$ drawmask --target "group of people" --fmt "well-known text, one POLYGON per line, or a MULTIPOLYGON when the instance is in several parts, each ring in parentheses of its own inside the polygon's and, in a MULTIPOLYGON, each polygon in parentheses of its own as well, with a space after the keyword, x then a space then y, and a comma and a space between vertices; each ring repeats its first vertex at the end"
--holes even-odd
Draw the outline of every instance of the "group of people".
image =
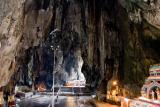
POLYGON ((158 100, 160 98, 158 97, 160 93, 159 94, 159 89, 158 88, 151 91, 151 99, 156 100, 158 100))

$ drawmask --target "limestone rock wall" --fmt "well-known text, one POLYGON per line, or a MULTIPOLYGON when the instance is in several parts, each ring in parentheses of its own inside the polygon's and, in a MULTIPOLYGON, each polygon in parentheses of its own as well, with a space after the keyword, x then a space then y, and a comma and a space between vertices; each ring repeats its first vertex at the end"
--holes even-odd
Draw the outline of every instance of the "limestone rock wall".
MULTIPOLYGON (((150 14, 153 13, 145 9, 149 7, 150 9, 154 3, 134 0, 26 0, 22 1, 16 0, 15 1, 1 0, 0 7, 1 14, 0 15, 0 69, 0 77, 2 77, 2 81, 0 81, 0 86, 6 85, 10 79, 15 72, 20 72, 24 74, 29 71, 37 71, 34 76, 40 75, 44 75, 48 72, 52 73, 54 61, 53 60, 53 52, 50 47, 52 44, 52 35, 50 38, 49 33, 55 29, 60 29, 60 34, 56 37, 63 54, 63 59, 60 59, 62 64, 66 64, 68 56, 72 54, 75 57, 82 57, 83 61, 82 71, 86 79, 87 84, 89 84, 92 91, 97 91, 101 96, 105 97, 107 91, 107 85, 113 85, 108 83, 113 77, 119 81, 119 87, 123 90, 125 87, 125 95, 134 97, 134 95, 137 95, 143 83, 145 78, 148 74, 148 68, 150 64, 159 62, 160 53, 159 49, 160 43, 159 33, 160 35, 159 24, 159 10, 156 10, 155 17, 150 14), (30 63, 32 58, 33 62, 33 69, 28 68, 28 63, 30 63), (81 55, 76 56, 76 53, 80 50, 81 55), (133 91, 133 87, 138 87, 133 91)), ((159 2, 154 4, 154 7, 159 8, 159 2)))
POLYGON ((0 82, 0 86, 2 86, 6 85, 9 81, 13 73, 17 71, 21 62, 22 61, 25 50, 33 46, 37 46, 40 42, 44 36, 44 34, 48 28, 51 22, 52 14, 52 10, 51 12, 49 7, 47 11, 42 8, 37 9, 35 8, 31 8, 34 2, 30 0, 31 1, 20 0, 10 1, 6 0, 2 0, 0 1, 1 7, 0 5, 1 12, 0 23, 1 21, 0 28, 0 68, 1 66, 0 73, 1 80, 0 82), (30 2, 29 4, 26 2, 30 2))

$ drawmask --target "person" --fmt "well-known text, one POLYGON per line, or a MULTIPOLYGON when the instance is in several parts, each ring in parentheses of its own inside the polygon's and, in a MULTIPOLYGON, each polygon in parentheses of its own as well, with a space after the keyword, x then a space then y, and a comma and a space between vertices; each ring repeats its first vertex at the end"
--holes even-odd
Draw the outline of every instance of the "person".
POLYGON ((157 100, 158 96, 157 97, 157 92, 158 91, 154 90, 154 99, 157 100))
POLYGON ((4 102, 4 107, 8 107, 8 100, 9 92, 8 91, 4 91, 4 96, 3 94, 4 102))
POLYGON ((152 90, 151 92, 152 96, 152 100, 154 100, 154 91, 152 90))
POLYGON ((157 93, 157 100, 160 100, 160 91, 158 87, 156 91, 157 93))

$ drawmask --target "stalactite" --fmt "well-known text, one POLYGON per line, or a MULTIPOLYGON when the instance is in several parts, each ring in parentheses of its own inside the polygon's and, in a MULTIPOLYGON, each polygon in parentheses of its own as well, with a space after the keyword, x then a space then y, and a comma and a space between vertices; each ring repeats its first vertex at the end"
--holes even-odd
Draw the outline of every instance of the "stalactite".
MULTIPOLYGON (((79 74, 84 79, 85 76, 86 83, 90 85, 90 89, 94 92, 98 90, 101 94, 99 96, 107 94, 107 86, 111 85, 109 81, 114 77, 119 83, 122 89, 126 87, 127 92, 134 86, 138 87, 135 89, 140 89, 148 70, 145 67, 150 65, 159 61, 160 54, 159 47, 159 27, 158 22, 159 10, 154 14, 146 9, 159 8, 159 2, 157 1, 158 4, 152 3, 138 2, 119 0, 28 0, 23 3, 17 0, 13 1, 4 0, 4 1, 1 5, 9 3, 14 6, 4 10, 0 16, 0 61, 1 59, 0 66, 0 75, 3 81, 0 81, 0 86, 6 85, 12 75, 17 72, 19 75, 19 84, 17 79, 17 84, 30 85, 29 81, 36 83, 43 80, 47 88, 51 88, 53 78, 52 76, 53 70, 56 70, 56 81, 62 80, 64 84, 67 80, 72 80, 79 78, 79 74), (54 46, 59 46, 60 50, 55 51, 54 46), (49 33, 55 30, 59 31, 52 35, 49 33), (82 72, 80 72, 81 66, 82 66, 82 72), (55 68, 52 66, 56 64, 55 68), (10 11, 13 14, 9 14, 10 11), (54 62, 54 56, 56 57, 54 62), (82 76, 83 71, 84 76, 82 76)), ((133 96, 135 91, 131 90, 133 96)))

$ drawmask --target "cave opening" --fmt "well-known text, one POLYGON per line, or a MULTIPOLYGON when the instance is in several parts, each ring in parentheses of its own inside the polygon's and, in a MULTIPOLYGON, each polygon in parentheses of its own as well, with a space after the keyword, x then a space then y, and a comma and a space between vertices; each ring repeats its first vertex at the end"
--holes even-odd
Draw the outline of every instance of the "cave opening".
MULTIPOLYGON (((54 86, 55 88, 64 87, 77 87, 85 88, 86 84, 86 79, 87 81, 86 75, 84 75, 82 71, 82 67, 84 62, 81 56, 81 51, 78 47, 78 41, 76 44, 75 38, 71 39, 69 39, 73 37, 67 36, 64 41, 61 36, 62 36, 61 32, 57 29, 53 30, 55 31, 52 31, 41 45, 27 49, 23 57, 22 62, 18 70, 12 77, 14 78, 9 81, 14 81, 13 85, 15 86, 12 88, 22 88, 21 91, 27 90, 28 91, 52 91, 53 87, 53 79, 54 81, 54 86), (67 47, 61 47, 65 45, 67 47)), ((72 32, 72 35, 77 35, 76 33, 72 32)))

